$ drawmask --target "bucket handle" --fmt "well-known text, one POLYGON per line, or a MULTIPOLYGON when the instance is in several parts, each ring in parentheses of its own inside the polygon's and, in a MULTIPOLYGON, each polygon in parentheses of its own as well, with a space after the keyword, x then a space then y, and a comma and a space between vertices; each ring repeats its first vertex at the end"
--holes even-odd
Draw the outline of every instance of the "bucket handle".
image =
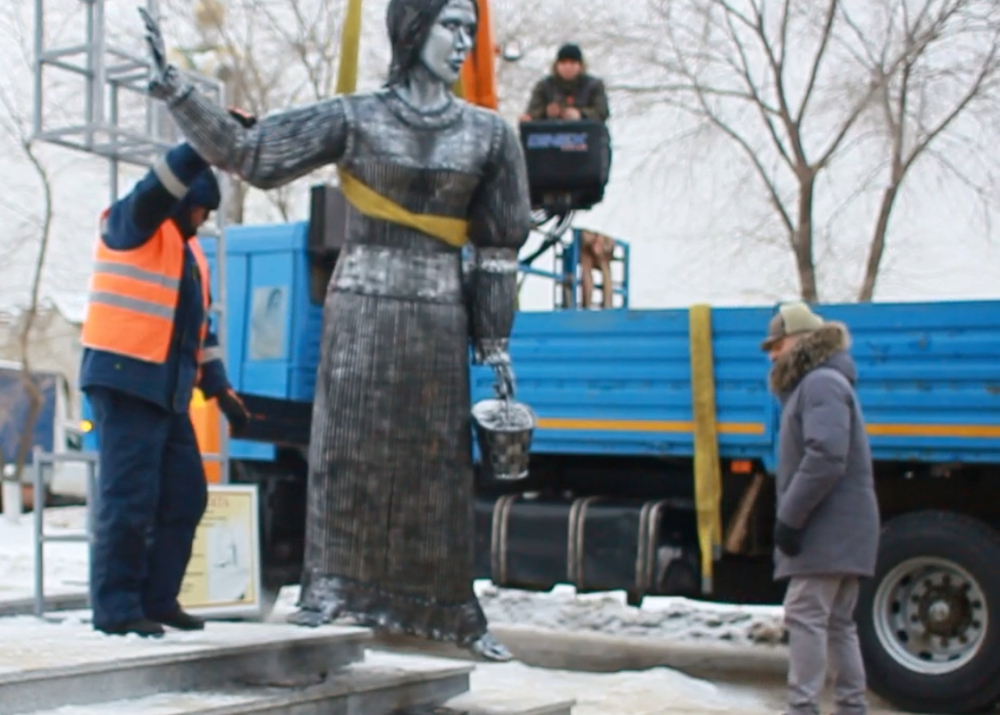
POLYGON ((514 399, 515 389, 515 378, 510 361, 508 361, 492 364, 494 372, 495 378, 494 390, 497 396, 501 401, 505 402, 508 408, 510 402, 514 399))

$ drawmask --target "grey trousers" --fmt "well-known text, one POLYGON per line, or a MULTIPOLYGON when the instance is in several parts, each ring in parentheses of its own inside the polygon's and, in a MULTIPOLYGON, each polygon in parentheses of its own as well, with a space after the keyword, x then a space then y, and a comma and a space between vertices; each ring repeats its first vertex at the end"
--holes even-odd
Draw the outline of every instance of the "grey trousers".
POLYGON ((835 715, 863 715, 867 712, 865 675, 854 617, 860 582, 856 577, 824 576, 802 576, 791 578, 784 601, 785 621, 789 634, 788 715, 819 715, 820 696, 826 680, 828 657, 834 687, 835 715))

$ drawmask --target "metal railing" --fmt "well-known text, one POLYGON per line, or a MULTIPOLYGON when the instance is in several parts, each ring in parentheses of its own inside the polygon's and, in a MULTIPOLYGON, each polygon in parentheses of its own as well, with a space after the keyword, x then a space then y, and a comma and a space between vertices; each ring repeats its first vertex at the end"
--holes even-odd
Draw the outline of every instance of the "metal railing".
POLYGON ((96 484, 98 469, 98 454, 85 452, 47 453, 36 447, 33 453, 33 502, 35 563, 34 564, 34 615, 41 617, 45 612, 44 579, 44 545, 51 542, 90 543, 93 533, 93 497, 96 492, 96 484), (45 466, 53 467, 58 463, 81 462, 87 464, 87 474, 85 490, 86 508, 86 532, 55 535, 46 535, 44 527, 45 497, 45 466))

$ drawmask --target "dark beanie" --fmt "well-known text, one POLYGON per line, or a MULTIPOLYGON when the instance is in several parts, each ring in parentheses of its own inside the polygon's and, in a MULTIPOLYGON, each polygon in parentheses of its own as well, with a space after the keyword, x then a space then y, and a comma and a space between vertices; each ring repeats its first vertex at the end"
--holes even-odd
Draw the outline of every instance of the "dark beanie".
POLYGON ((582 63, 583 59, 582 51, 578 45, 571 43, 567 43, 560 48, 557 55, 557 61, 571 60, 582 63))
POLYGON ((216 178, 212 169, 204 169, 191 184, 186 197, 190 205, 199 206, 211 211, 217 210, 221 202, 221 192, 216 178))

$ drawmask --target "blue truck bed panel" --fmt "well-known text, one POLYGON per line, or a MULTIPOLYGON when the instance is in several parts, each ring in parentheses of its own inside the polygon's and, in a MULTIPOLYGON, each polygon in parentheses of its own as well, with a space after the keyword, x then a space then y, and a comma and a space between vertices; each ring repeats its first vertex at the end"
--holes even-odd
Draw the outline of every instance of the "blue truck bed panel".
MULTIPOLYGON (((541 423, 534 450, 545 453, 652 455, 691 455, 692 444, 688 349, 688 314, 687 310, 521 313, 511 345, 518 378, 519 398, 533 405, 541 423)), ((1000 302, 942 302, 905 304, 828 305, 817 308, 827 319, 845 321, 853 335, 852 352, 859 365, 859 390, 876 460, 949 462, 1000 462, 1000 302)), ((773 466, 779 404, 765 391, 768 363, 758 346, 772 310, 752 308, 721 308, 713 311, 713 334, 720 454, 725 458, 758 458, 773 466)), ((491 374, 474 370, 475 400, 488 395, 491 374)))
MULTIPOLYGON (((518 314, 511 349, 518 383, 518 398, 532 405, 539 417, 539 429, 532 449, 541 453, 689 456, 693 453, 688 311, 684 310, 665 311, 603 311, 525 312, 518 314)), ((769 309, 716 310, 713 315, 713 347, 720 454, 725 457, 769 459, 773 449, 773 402, 766 389, 767 358, 759 351, 761 324, 766 325, 771 313, 769 309)), ((489 396, 492 377, 490 371, 477 368, 473 373, 473 400, 489 396)))
MULTIPOLYGON (((531 404, 541 419, 532 449, 540 453, 619 455, 691 456, 693 446, 687 309, 532 312, 519 313, 511 344, 521 399, 531 404)), ((826 318, 846 322, 855 336, 852 351, 859 365, 859 386, 876 460, 1000 462, 1000 301, 896 304, 827 305, 817 308, 826 318)), ((314 390, 323 307, 310 302, 306 222, 281 225, 234 227, 227 231, 228 363, 234 384, 240 391, 309 402, 314 390)), ((779 406, 767 390, 768 361, 758 346, 772 312, 771 308, 718 308, 712 311, 714 367, 720 454, 725 459, 759 459, 773 467, 779 406)), ((491 395, 492 374, 485 368, 472 369, 473 401, 491 395)), ((235 443, 232 454, 245 457, 262 446, 235 443)), ((214 257, 214 246, 206 242, 206 253, 214 257)))

